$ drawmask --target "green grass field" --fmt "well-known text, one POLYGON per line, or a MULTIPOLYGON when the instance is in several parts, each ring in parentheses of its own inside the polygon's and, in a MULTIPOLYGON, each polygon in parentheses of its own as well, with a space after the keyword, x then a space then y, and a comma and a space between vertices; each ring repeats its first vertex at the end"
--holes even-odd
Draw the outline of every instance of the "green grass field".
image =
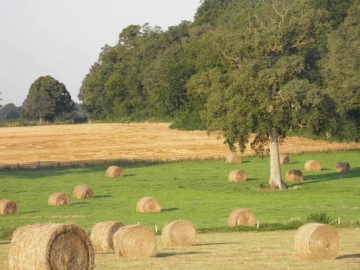
POLYGON ((291 163, 282 167, 282 176, 289 169, 302 169, 305 180, 301 183, 294 184, 288 183, 290 187, 287 191, 271 191, 263 187, 267 183, 269 172, 269 158, 246 158, 242 164, 228 164, 221 160, 183 162, 163 164, 118 164, 125 169, 125 176, 117 179, 105 178, 106 167, 61 168, 34 170, 10 170, 0 171, 0 199, 11 199, 18 205, 19 213, 10 215, 0 215, 0 240, 10 239, 12 231, 22 225, 40 222, 72 222, 90 232, 93 223, 109 220, 116 220, 128 224, 138 223, 161 229, 165 224, 177 219, 186 219, 191 221, 200 232, 213 231, 227 231, 227 217, 234 208, 248 208, 252 210, 260 224, 259 230, 278 229, 297 227, 306 222, 310 214, 325 213, 337 227, 338 217, 341 222, 340 226, 349 227, 360 227, 360 153, 355 151, 348 152, 291 155, 291 163), (140 214, 135 211, 137 201, 143 196, 152 196, 159 200, 162 208, 162 213, 140 214), (70 206, 52 207, 47 205, 48 196, 55 191, 67 192, 73 200, 70 206), (80 182, 86 184, 94 190, 95 198, 86 200, 78 200, 72 198, 73 189, 80 182), (228 173, 234 169, 246 170, 249 180, 244 183, 231 183, 227 181, 228 173), (320 162, 323 168, 322 172, 305 172, 302 167, 307 159, 314 159, 320 162), (351 165, 351 172, 346 174, 335 173, 335 166, 338 161, 348 161, 351 165))

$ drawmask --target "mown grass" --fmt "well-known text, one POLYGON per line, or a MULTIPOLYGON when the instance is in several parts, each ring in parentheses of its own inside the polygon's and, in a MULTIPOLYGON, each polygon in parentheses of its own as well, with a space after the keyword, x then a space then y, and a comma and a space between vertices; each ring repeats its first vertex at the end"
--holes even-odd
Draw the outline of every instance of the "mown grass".
POLYGON ((250 230, 273 230, 293 229, 308 221, 309 216, 324 215, 330 218, 329 222, 337 225, 340 217, 340 227, 360 226, 360 155, 358 151, 292 155, 291 162, 281 168, 283 176, 288 169, 302 169, 305 179, 303 183, 289 184, 289 189, 285 191, 271 191, 265 188, 269 173, 269 158, 247 158, 242 164, 227 164, 222 160, 180 162, 164 164, 123 164, 126 174, 123 178, 115 179, 105 178, 105 166, 63 169, 19 170, 0 170, 0 199, 6 198, 17 202, 19 214, 0 216, 0 239, 9 239, 13 230, 22 225, 38 222, 73 222, 90 232, 92 225, 97 222, 108 220, 117 220, 127 224, 138 223, 161 229, 165 224, 176 219, 186 219, 191 221, 200 232, 218 232, 242 230, 249 230, 248 228, 240 228, 230 229, 226 227, 228 214, 235 208, 251 208, 259 222, 259 228, 251 228, 250 230), (80 183, 85 183, 94 190, 95 198, 81 201, 73 199, 71 206, 51 207, 47 205, 48 196, 55 191, 68 192, 71 196, 74 187, 80 183), (162 212, 154 214, 140 214, 135 211, 137 200, 144 196, 153 196, 161 202, 162 212), (244 183, 229 183, 227 178, 230 171, 237 168, 246 170, 249 180, 244 183), (314 159, 320 162, 323 168, 322 172, 304 172, 303 165, 307 159, 314 159), (348 161, 351 165, 351 172, 346 174, 335 173, 335 166, 338 161, 348 161))

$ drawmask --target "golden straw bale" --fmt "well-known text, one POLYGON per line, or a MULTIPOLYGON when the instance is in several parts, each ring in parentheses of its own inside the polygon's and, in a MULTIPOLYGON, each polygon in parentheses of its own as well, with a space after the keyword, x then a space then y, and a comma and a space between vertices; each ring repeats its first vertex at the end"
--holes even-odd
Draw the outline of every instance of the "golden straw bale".
POLYGON ((51 194, 48 199, 48 205, 53 206, 57 206, 68 205, 71 203, 69 195, 67 193, 59 192, 55 192, 51 194))
POLYGON ((106 176, 111 178, 122 177, 124 175, 124 171, 121 167, 117 166, 112 166, 108 167, 108 168, 106 172, 106 176))
POLYGON ((285 180, 287 181, 298 182, 303 181, 304 177, 303 179, 303 175, 301 171, 302 170, 298 170, 290 169, 292 170, 288 170, 285 175, 285 180))
POLYGON ((84 184, 79 184, 74 188, 73 193, 73 197, 79 200, 91 198, 95 197, 94 196, 93 190, 86 185, 84 184))
POLYGON ((228 181, 233 182, 243 182, 247 181, 247 175, 245 171, 241 170, 235 170, 231 171, 228 177, 228 181))
POLYGON ((235 153, 231 152, 232 153, 228 153, 226 157, 226 163, 241 163, 242 161, 241 162, 241 157, 235 153))
POLYGON ((113 238, 114 244, 115 254, 120 257, 131 258, 148 258, 154 256, 156 252, 157 245, 155 233, 147 227, 140 225, 131 225, 122 227, 115 233, 113 238))
POLYGON ((91 243, 84 230, 73 224, 49 224, 33 224, 24 226, 19 228, 14 232, 9 252, 9 270, 16 270, 34 269, 38 270, 67 269, 80 269, 87 270, 94 269, 94 252, 91 243))
POLYGON ((149 197, 142 197, 138 202, 136 206, 136 211, 139 213, 152 213, 161 212, 161 208, 160 204, 155 198, 149 197))
POLYGON ((18 211, 16 203, 10 200, 6 199, 2 199, 1 201, 0 199, 0 214, 10 214, 17 213, 18 211))
POLYGON ((296 233, 295 238, 294 244, 295 252, 299 258, 303 259, 312 260, 324 260, 333 259, 337 256, 339 248, 339 241, 340 243, 339 235, 336 229, 331 226, 326 224, 312 223, 308 223, 299 228, 296 233))
POLYGON ((229 227, 240 226, 253 226, 256 224, 256 220, 255 216, 252 212, 252 211, 248 209, 244 209, 238 208, 239 209, 234 209, 230 214, 228 218, 228 225, 229 227))
POLYGON ((280 164, 283 165, 288 164, 290 161, 290 159, 288 155, 280 155, 279 160, 280 158, 280 164))
POLYGON ((310 160, 306 161, 306 162, 304 166, 305 171, 321 171, 321 167, 320 163, 314 160, 310 160))
POLYGON ((347 162, 338 162, 336 166, 336 172, 341 173, 346 173, 350 171, 350 164, 347 162))
POLYGON ((189 246, 193 245, 196 241, 196 231, 194 227, 191 222, 184 220, 175 220, 164 227, 162 231, 162 236, 163 244, 166 246, 189 246))
POLYGON ((98 223, 97 223, 93 225, 90 237, 95 252, 106 252, 110 251, 114 249, 113 238, 114 234, 122 227, 125 225, 120 222, 110 221, 106 221, 98 223))

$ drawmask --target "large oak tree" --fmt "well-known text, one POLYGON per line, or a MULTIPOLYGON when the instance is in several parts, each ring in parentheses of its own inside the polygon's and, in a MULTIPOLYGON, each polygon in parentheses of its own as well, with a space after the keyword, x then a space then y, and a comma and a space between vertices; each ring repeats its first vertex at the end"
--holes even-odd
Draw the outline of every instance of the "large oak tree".
POLYGON ((309 60, 310 54, 316 47, 330 27, 327 21, 327 12, 322 8, 314 5, 315 1, 289 1, 266 0, 258 2, 255 7, 250 4, 243 6, 237 17, 239 26, 236 30, 226 33, 225 29, 220 29, 220 34, 218 40, 219 50, 230 69, 223 80, 221 89, 216 89, 209 94, 204 115, 209 130, 222 130, 227 143, 233 151, 238 146, 243 152, 252 132, 256 134, 255 138, 252 144, 256 150, 264 150, 264 144, 268 144, 270 153, 270 175, 269 184, 271 188, 282 189, 286 187, 281 178, 278 143, 291 128, 303 128, 315 134, 326 133, 331 134, 336 131, 336 115, 334 102, 322 92, 319 84, 313 80, 308 71, 309 65, 315 65, 314 61, 309 60))

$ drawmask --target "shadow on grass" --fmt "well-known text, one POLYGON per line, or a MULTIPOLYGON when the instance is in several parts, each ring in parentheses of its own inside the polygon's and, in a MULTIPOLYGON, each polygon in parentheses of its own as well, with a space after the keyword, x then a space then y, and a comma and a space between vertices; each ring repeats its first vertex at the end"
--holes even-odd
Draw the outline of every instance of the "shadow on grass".
POLYGON ((69 206, 84 205, 88 204, 88 202, 84 202, 82 201, 80 202, 70 202, 72 203, 67 206, 69 206))
POLYGON ((356 167, 356 168, 351 169, 351 171, 347 173, 336 173, 336 172, 320 174, 316 175, 305 175, 304 178, 305 178, 303 182, 300 182, 288 185, 290 187, 298 186, 326 181, 330 181, 342 179, 347 179, 360 177, 360 167, 356 167))
POLYGON ((166 209, 162 209, 161 212, 170 212, 179 210, 179 208, 164 208, 166 209))
POLYGON ((93 197, 97 199, 106 198, 110 198, 114 196, 108 195, 97 195, 93 197))
POLYGON ((173 252, 169 253, 160 253, 155 256, 158 258, 160 258, 169 257, 183 255, 191 255, 202 254, 211 253, 209 252, 183 252, 175 253, 177 252, 173 252))
POLYGON ((336 257, 337 260, 348 259, 360 259, 360 254, 346 254, 348 255, 344 255, 336 257))
POLYGON ((196 244, 193 246, 210 246, 225 245, 237 245, 240 243, 238 242, 221 242, 219 243, 210 243, 196 244))

